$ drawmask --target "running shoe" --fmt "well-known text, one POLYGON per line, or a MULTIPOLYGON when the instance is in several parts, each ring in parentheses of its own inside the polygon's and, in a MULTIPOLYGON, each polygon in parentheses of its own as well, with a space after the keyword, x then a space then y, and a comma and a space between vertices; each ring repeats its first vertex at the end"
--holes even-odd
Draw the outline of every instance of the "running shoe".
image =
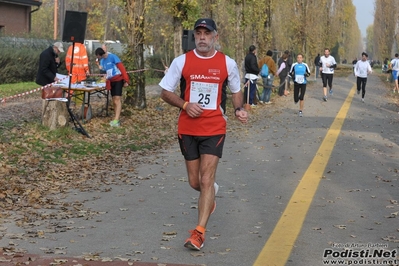
POLYGON ((364 104, 364 98, 363 98, 361 100, 364 104))
POLYGON ((119 127, 120 125, 120 121, 118 120, 113 120, 110 122, 110 126, 113 127, 119 127))
POLYGON ((331 88, 329 91, 330 96, 331 95, 333 95, 333 90, 331 88))
POLYGON ((326 103, 327 101, 327 96, 324 96, 323 99, 326 103))
POLYGON ((215 182, 214 185, 215 193, 215 197, 218 192, 219 188, 219 187, 218 183, 215 182))
POLYGON ((360 90, 357 90, 357 94, 359 95, 360 94, 360 90))
MULTIPOLYGON (((217 194, 219 189, 219 186, 215 181, 214 185, 215 193, 215 197, 216 195, 217 194)), ((214 205, 212 209, 211 214, 213 214, 215 212, 216 208, 216 199, 214 202, 214 205)))
POLYGON ((298 117, 303 117, 303 115, 302 111, 299 111, 298 115, 300 116, 298 117))
POLYGON ((184 246, 185 247, 193 250, 200 251, 200 249, 204 246, 204 242, 205 238, 204 234, 203 234, 198 231, 194 229, 195 230, 190 230, 191 236, 185 241, 184 246))

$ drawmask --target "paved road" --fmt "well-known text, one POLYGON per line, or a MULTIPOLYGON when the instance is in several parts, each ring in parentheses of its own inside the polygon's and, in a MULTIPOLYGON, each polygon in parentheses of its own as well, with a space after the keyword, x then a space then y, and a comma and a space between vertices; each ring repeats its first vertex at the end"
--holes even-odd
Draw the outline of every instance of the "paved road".
POLYGON ((397 106, 387 97, 388 91, 377 76, 369 76, 365 103, 360 102, 360 96, 354 93, 354 77, 334 78, 334 95, 326 102, 322 102, 321 84, 310 85, 306 94, 304 117, 299 117, 291 96, 277 99, 275 104, 257 108, 250 124, 230 126, 223 156, 218 167, 217 178, 220 188, 217 198, 217 209, 209 221, 205 247, 200 252, 188 251, 182 244, 196 223, 196 201, 198 194, 189 188, 183 160, 177 145, 148 159, 149 163, 141 166, 137 171, 136 179, 129 185, 109 185, 97 192, 72 192, 64 200, 68 202, 84 202, 85 210, 90 210, 93 214, 82 213, 82 218, 70 218, 66 217, 34 226, 35 231, 42 230, 38 237, 26 237, 27 231, 9 223, 2 224, 0 246, 19 249, 26 249, 29 253, 44 256, 100 258, 104 260, 139 262, 148 262, 161 265, 179 264, 216 266, 245 265, 281 265, 312 266, 323 265, 323 253, 328 252, 337 256, 346 249, 352 249, 352 258, 355 252, 365 248, 372 252, 382 246, 387 252, 387 260, 399 246, 399 182, 398 178, 399 136, 399 118, 397 106), (290 198, 301 192, 299 200, 290 198), (347 243, 354 243, 353 248, 348 247, 347 243), (300 181, 310 181, 306 186, 300 181), (367 248, 368 243, 375 245, 367 248))

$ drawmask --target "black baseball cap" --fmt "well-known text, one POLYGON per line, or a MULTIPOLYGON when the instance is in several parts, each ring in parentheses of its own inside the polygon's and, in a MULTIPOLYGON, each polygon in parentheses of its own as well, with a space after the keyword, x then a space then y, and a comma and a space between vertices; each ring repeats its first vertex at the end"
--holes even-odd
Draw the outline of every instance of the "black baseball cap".
POLYGON ((215 23, 212 19, 206 18, 200 18, 202 19, 198 19, 195 23, 194 29, 199 28, 197 27, 202 27, 206 28, 211 31, 217 30, 216 24, 215 23))

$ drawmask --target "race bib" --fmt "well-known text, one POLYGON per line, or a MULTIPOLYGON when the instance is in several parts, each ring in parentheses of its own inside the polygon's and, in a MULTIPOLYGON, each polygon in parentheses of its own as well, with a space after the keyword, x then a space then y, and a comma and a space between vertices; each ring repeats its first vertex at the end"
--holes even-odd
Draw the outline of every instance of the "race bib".
POLYGON ((208 83, 192 81, 191 84, 190 94, 190 98, 189 101, 191 102, 195 102, 199 104, 204 108, 202 109, 212 110, 216 110, 217 108, 218 88, 218 84, 212 83, 208 83))
POLYGON ((303 84, 305 80, 304 75, 295 75, 295 82, 299 84, 303 84))
POLYGON ((113 69, 108 69, 106 72, 106 79, 109 79, 113 77, 113 69))

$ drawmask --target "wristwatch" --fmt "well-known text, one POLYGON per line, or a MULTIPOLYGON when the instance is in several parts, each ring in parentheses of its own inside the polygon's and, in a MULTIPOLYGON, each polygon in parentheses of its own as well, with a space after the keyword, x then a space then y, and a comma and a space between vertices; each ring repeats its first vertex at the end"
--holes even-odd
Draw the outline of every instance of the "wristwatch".
POLYGON ((239 108, 236 108, 234 113, 236 117, 236 112, 239 111, 241 111, 245 109, 241 107, 237 107, 239 108))

